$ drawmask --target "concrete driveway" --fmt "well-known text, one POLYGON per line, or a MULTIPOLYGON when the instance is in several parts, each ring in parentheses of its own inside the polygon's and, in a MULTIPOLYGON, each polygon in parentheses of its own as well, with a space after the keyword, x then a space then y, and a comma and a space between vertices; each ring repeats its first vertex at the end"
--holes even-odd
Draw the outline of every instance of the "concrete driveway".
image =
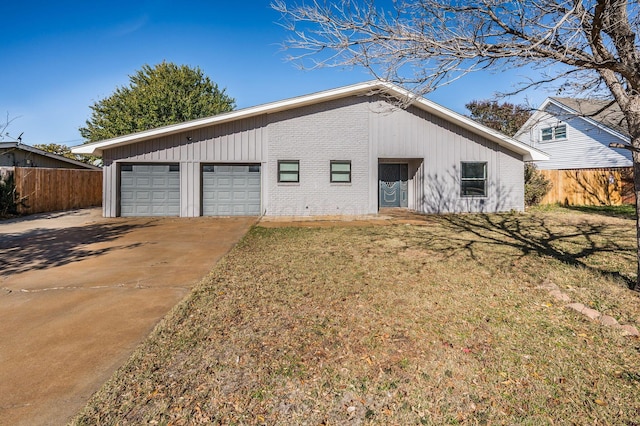
POLYGON ((0 425, 58 425, 66 423, 125 360, 165 314, 188 293, 191 287, 202 279, 221 257, 231 249, 257 219, 253 218, 164 218, 104 219, 99 209, 29 216, 20 220, 0 221, 0 425))

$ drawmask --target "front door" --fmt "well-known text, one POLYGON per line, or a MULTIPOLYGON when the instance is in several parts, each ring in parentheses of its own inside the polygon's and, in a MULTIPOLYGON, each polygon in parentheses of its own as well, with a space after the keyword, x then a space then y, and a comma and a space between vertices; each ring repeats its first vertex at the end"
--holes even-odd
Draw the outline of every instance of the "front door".
POLYGON ((379 164, 379 207, 408 207, 408 164, 379 164))

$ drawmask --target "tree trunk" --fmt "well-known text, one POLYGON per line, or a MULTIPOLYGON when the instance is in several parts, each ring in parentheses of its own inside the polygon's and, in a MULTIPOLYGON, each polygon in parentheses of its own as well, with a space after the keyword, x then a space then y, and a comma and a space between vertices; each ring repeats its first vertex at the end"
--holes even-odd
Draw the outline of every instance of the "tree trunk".
POLYGON ((637 254, 637 276, 633 290, 640 291, 640 96, 636 96, 629 97, 629 102, 626 106, 626 111, 623 110, 628 123, 632 152, 634 189, 636 200, 636 232, 637 254))
MULTIPOLYGON (((640 152, 634 150, 632 151, 633 167, 633 172, 634 190, 636 201, 635 203, 636 207, 636 231, 637 253, 637 275, 634 287, 634 290, 640 291, 640 214, 639 216, 640 208, 640 152)), ((640 138, 633 138, 633 147, 640 147, 640 138)))

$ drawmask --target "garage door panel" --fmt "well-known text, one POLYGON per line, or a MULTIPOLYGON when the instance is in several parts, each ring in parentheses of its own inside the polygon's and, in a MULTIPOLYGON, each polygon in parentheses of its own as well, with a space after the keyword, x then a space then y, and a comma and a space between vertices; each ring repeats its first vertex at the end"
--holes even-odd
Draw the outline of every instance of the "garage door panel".
POLYGON ((180 177, 178 165, 158 164, 151 164, 137 165, 124 165, 121 171, 121 195, 120 199, 121 209, 121 216, 178 216, 180 209, 180 177))
POLYGON ((203 167, 202 177, 203 187, 202 201, 203 207, 203 215, 210 216, 255 215, 259 215, 261 210, 260 171, 260 165, 208 165, 203 167))

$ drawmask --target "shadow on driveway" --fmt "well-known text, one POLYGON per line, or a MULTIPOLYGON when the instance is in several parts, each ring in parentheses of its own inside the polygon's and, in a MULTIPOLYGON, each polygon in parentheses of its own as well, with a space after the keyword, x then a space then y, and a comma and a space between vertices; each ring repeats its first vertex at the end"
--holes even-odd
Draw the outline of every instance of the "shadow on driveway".
POLYGON ((0 425, 57 425, 67 423, 95 392, 131 354, 164 315, 189 292, 242 237, 255 222, 257 218, 102 218, 98 210, 87 210, 18 220, 0 222, 0 307, 0 425))
POLYGON ((91 225, 60 229, 35 229, 27 231, 2 235, 0 242, 0 276, 7 276, 34 270, 39 270, 57 267, 89 258, 103 255, 112 251, 139 247, 142 243, 138 242, 125 245, 114 245, 98 248, 90 248, 89 246, 96 243, 107 243, 120 238, 125 234, 142 227, 155 226, 152 222, 137 224, 100 223, 91 225))

